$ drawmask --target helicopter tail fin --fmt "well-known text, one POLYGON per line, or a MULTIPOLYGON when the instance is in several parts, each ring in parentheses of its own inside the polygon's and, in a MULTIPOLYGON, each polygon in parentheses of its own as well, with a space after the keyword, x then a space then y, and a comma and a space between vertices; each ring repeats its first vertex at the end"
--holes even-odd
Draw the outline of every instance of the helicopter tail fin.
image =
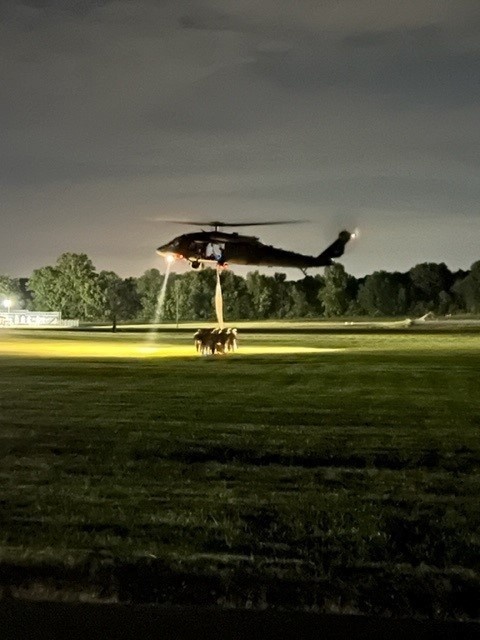
POLYGON ((333 264, 333 260, 343 255, 346 245, 355 235, 345 230, 342 230, 335 241, 316 258, 317 266, 329 266, 333 264))

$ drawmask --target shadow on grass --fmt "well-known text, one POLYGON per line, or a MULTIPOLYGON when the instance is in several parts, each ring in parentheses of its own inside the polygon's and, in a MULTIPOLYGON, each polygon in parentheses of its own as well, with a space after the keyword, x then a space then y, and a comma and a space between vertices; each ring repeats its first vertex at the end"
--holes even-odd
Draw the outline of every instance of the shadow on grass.
POLYGON ((475 620, 480 616, 480 583, 478 578, 465 574, 434 570, 425 566, 417 568, 407 567, 388 568, 371 566, 357 567, 332 567, 327 575, 320 575, 315 571, 300 573, 295 565, 267 564, 250 559, 238 559, 233 563, 218 564, 215 571, 209 570, 208 563, 192 572, 191 567, 171 564, 159 559, 142 558, 132 562, 120 563, 107 555, 90 558, 81 571, 50 566, 22 568, 2 564, 0 568, 3 580, 13 592, 21 587, 28 596, 28 585, 42 583, 53 592, 65 591, 81 593, 83 588, 90 593, 95 592, 99 598, 108 598, 129 603, 154 603, 166 606, 191 606, 265 610, 361 613, 372 616, 391 616, 418 619, 444 620, 448 619, 475 620))
POLYGON ((214 462, 225 464, 235 463, 260 466, 277 465, 288 467, 295 466, 307 468, 329 467, 362 469, 373 468, 396 470, 421 468, 430 469, 440 468, 448 471, 471 472, 480 467, 480 461, 473 450, 466 447, 459 449, 454 457, 437 449, 419 450, 415 452, 397 450, 359 453, 335 451, 322 453, 311 452, 298 454, 262 451, 253 449, 219 445, 206 443, 196 446, 189 443, 187 447, 165 451, 164 447, 146 447, 132 452, 132 458, 137 461, 157 459, 168 459, 188 464, 214 462))

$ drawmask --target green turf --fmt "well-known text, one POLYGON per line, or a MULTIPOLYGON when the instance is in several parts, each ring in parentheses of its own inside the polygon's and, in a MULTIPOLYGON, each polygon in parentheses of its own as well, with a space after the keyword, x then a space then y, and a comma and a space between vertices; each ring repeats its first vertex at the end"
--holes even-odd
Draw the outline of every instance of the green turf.
MULTIPOLYGON (((0 482, 0 582, 27 586, 33 582, 66 587, 74 583, 97 593, 127 600, 390 613, 434 617, 474 618, 480 616, 480 392, 480 332, 431 333, 411 330, 390 332, 252 333, 244 336, 238 354, 214 357, 193 356, 178 358, 44 358, 4 356, 0 359, 0 482), (244 354, 241 346, 314 347, 339 351, 308 354, 244 354)), ((158 343, 183 346, 191 341, 190 333, 167 332, 158 335, 158 343)), ((49 340, 94 341, 99 337, 92 333, 49 333, 49 340)), ((143 340, 142 335, 101 335, 112 345, 143 340)), ((9 334, 8 341, 45 340, 43 332, 9 334)))

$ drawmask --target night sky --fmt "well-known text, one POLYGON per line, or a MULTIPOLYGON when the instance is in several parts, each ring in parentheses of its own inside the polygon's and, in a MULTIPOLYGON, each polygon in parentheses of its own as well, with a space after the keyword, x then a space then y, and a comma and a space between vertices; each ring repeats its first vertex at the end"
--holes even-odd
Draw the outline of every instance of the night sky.
POLYGON ((310 224, 252 229, 264 242, 316 255, 344 228, 360 228, 361 236, 341 259, 348 272, 358 276, 378 270, 405 270, 422 261, 446 262, 451 269, 467 268, 480 257, 480 1, 474 0, 0 0, 0 186, 1 192, 0 275, 29 276, 34 268, 53 263, 65 251, 88 253, 97 268, 113 270, 123 277, 136 276, 153 266, 164 267, 154 248, 191 228, 151 221, 155 218, 246 220, 311 220, 310 224))

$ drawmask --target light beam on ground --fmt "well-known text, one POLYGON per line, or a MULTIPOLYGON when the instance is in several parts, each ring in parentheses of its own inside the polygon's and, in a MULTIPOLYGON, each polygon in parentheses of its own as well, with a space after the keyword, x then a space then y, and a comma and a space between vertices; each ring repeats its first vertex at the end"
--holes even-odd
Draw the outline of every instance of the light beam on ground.
POLYGON ((215 295, 215 308, 217 319, 218 324, 220 329, 223 329, 224 325, 223 314, 223 298, 220 277, 220 268, 217 268, 217 279, 215 295))
POLYGON ((166 290, 171 268, 173 261, 166 260, 166 269, 164 279, 158 296, 156 308, 153 320, 153 325, 150 330, 148 336, 148 341, 152 344, 155 340, 155 325, 159 323, 163 318, 164 314, 165 300, 166 290))
MULTIPOLYGON (((123 341, 115 336, 107 339, 100 334, 92 334, 87 340, 84 333, 81 340, 74 336, 64 337, 57 334, 53 340, 40 335, 31 338, 26 335, 0 335, 0 356, 12 356, 32 358, 62 359, 75 360, 92 358, 109 359, 119 359, 196 358, 190 344, 177 344, 168 341, 168 337, 160 350, 153 345, 148 346, 139 340, 123 341)), ((350 351, 344 348, 325 348, 261 344, 243 347, 241 357, 248 356, 286 355, 291 354, 299 355, 340 353, 350 351)), ((231 357, 239 358, 238 354, 231 357)))

